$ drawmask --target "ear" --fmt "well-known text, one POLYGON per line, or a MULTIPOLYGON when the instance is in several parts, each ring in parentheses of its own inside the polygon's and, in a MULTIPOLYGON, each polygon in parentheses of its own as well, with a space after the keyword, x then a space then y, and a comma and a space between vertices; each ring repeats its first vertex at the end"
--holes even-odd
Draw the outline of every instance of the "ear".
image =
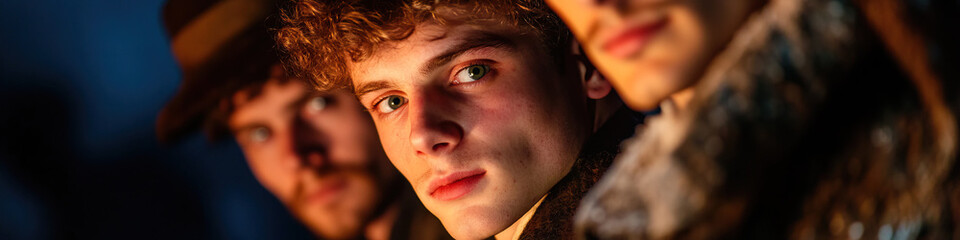
POLYGON ((572 39, 571 50, 575 59, 577 59, 577 64, 580 75, 584 85, 587 96, 592 99, 601 99, 607 96, 612 91, 612 86, 606 78, 601 75, 589 60, 578 41, 572 39))
POLYGON ((609 81, 594 69, 592 73, 588 73, 587 78, 585 81, 585 88, 587 96, 592 99, 601 99, 607 96, 612 91, 612 86, 609 81))

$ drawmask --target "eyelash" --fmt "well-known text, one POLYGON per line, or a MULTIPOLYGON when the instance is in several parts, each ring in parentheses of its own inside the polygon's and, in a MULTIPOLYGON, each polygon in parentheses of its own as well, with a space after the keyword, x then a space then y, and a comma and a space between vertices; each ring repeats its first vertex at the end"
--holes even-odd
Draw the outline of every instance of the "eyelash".
POLYGON ((377 109, 380 104, 391 96, 395 95, 393 94, 387 94, 389 95, 385 95, 375 100, 375 101, 371 106, 366 109, 369 112, 375 112, 379 113, 379 111, 377 109))
MULTIPOLYGON (((476 82, 493 77, 489 75, 495 75, 497 72, 494 66, 493 61, 484 59, 478 60, 473 60, 456 65, 460 67, 454 67, 448 75, 448 79, 449 85, 454 86, 467 86, 472 85, 476 82), (487 67, 488 71, 482 78, 477 80, 473 82, 463 83, 456 83, 456 77, 457 73, 475 65, 482 65, 487 67)), ((365 110, 372 113, 375 112, 380 113, 377 109, 380 104, 394 94, 388 94, 381 97, 375 100, 370 106, 365 108, 365 110)))
POLYGON ((472 85, 478 82, 489 78, 496 74, 496 70, 494 62, 490 60, 482 59, 473 60, 457 65, 459 67, 454 67, 451 72, 448 76, 448 82, 453 86, 461 85, 466 86, 472 85), (465 70, 470 67, 475 65, 479 65, 486 66, 488 70, 481 79, 476 80, 472 82, 464 83, 456 83, 456 77, 459 72, 465 70))

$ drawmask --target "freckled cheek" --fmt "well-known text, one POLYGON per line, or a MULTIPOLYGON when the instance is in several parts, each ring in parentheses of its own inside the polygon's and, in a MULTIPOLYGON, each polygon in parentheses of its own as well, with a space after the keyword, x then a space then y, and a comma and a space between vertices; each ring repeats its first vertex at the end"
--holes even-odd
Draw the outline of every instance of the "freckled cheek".
POLYGON ((464 122, 462 124, 475 130, 480 131, 484 131, 485 127, 492 127, 501 128, 510 124, 512 119, 516 117, 516 115, 512 114, 519 104, 511 103, 508 101, 503 101, 500 99, 489 99, 483 106, 476 108, 463 118, 464 122))
POLYGON ((470 98, 470 102, 463 109, 468 110, 460 112, 463 114, 460 118, 460 124, 467 128, 476 128, 483 129, 483 126, 501 128, 508 126, 516 125, 527 120, 523 116, 528 115, 531 111, 532 100, 528 99, 529 94, 523 93, 522 86, 512 85, 507 88, 487 92, 496 94, 485 94, 470 98))

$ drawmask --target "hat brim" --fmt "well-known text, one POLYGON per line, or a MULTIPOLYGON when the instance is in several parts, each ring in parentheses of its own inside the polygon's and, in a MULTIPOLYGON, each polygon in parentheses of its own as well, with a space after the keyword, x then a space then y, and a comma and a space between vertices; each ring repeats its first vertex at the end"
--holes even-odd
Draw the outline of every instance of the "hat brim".
POLYGON ((225 44, 204 64, 194 67, 183 67, 183 76, 180 87, 176 93, 159 113, 156 124, 156 133, 160 142, 167 144, 177 141, 186 135, 203 127, 211 139, 220 138, 226 129, 224 119, 211 119, 217 111, 226 111, 221 102, 227 100, 240 90, 255 84, 262 84, 269 79, 272 66, 279 63, 278 54, 275 50, 273 37, 265 27, 263 28, 251 28, 225 44))

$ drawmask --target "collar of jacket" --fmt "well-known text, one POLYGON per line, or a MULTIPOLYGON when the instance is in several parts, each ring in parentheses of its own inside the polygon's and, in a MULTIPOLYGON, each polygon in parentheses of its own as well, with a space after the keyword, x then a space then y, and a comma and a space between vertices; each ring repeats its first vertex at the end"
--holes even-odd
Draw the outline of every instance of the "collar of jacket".
POLYGON ((551 189, 522 232, 519 239, 573 239, 573 218, 582 198, 592 186, 596 183, 611 164, 620 151, 620 143, 634 134, 635 128, 642 120, 635 113, 624 107, 619 110, 595 133, 587 140, 582 149, 570 172, 551 189))

